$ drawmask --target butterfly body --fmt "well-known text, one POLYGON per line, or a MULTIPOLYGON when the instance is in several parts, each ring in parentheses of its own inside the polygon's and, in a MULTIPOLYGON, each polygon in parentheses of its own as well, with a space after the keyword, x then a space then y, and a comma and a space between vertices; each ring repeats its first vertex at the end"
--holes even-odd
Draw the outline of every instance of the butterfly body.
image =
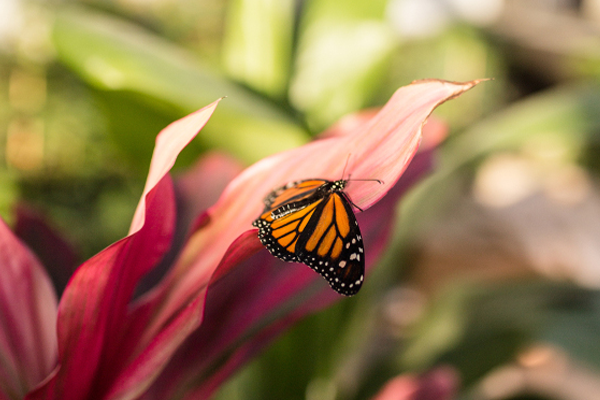
POLYGON ((322 179, 310 179, 290 183, 271 192, 265 199, 265 210, 252 224, 259 229, 258 236, 262 243, 275 257, 288 262, 302 262, 323 276, 334 290, 343 295, 350 296, 356 294, 362 285, 364 278, 364 248, 361 233, 349 199, 344 190, 348 181, 344 180, 330 181, 322 179))

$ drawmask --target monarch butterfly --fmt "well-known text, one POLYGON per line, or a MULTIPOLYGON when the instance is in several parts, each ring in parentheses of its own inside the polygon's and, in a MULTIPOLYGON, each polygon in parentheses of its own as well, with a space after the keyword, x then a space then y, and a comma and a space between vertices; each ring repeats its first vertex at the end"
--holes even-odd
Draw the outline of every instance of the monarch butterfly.
POLYGON ((362 211, 358 206, 354 205, 344 190, 348 180, 329 181, 322 179, 309 179, 289 183, 272 191, 264 200, 265 207, 260 217, 253 222, 253 226, 257 227, 259 239, 272 255, 286 262, 302 262, 323 276, 334 290, 342 295, 351 296, 357 293, 361 287, 364 279, 364 267, 365 263, 363 242, 359 227, 351 205, 362 211))

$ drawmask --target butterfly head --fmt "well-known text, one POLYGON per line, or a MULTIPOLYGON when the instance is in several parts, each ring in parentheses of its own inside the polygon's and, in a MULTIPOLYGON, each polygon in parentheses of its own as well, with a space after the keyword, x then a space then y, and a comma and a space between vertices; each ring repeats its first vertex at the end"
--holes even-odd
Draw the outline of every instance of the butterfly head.
POLYGON ((344 179, 328 182, 327 186, 327 190, 330 192, 339 192, 344 190, 348 182, 348 180, 344 179))

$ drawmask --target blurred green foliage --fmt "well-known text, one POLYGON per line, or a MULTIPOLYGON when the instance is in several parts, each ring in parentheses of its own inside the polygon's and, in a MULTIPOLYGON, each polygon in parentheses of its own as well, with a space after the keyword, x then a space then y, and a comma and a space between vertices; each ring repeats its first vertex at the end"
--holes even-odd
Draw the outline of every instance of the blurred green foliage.
POLYGON ((435 171, 403 199, 393 243, 359 295, 303 321, 221 389, 218 399, 368 399, 390 378, 402 372, 417 373, 443 362, 460 370, 465 396, 495 368, 515 361, 522 350, 537 342, 550 343, 597 371, 600 367, 598 290, 573 283, 550 283, 541 277, 503 281, 470 279, 441 281, 433 293, 423 290, 424 299, 416 318, 395 331, 382 322, 381 310, 399 285, 412 286, 411 272, 421 267, 411 254, 416 238, 426 237, 465 195, 469 195, 481 165, 498 153, 531 157, 531 149, 557 149, 561 156, 550 162, 580 167, 589 175, 593 190, 599 166, 600 94, 596 40, 586 41, 586 46, 547 48, 549 42, 507 35, 502 19, 494 26, 482 27, 467 21, 456 21, 418 38, 390 22, 390 1, 305 0, 268 0, 82 1, 22 2, 22 30, 0 47, 0 216, 11 222, 13 205, 20 201, 35 204, 75 246, 83 260, 124 235, 142 189, 156 134, 169 123, 226 95, 209 123, 180 157, 176 168, 187 167, 204 152, 218 148, 249 164, 271 153, 301 145, 345 114, 384 103, 397 88, 417 79, 436 78, 459 81, 490 77, 495 78, 435 112, 450 126, 450 136, 440 148, 435 171), (542 64, 536 57, 542 53, 548 56, 542 64))
POLYGON ((259 1, 253 0, 237 0, 230 5, 230 10, 226 16, 227 20, 223 46, 223 64, 229 76, 270 97, 285 101, 285 95, 291 70, 292 50, 294 36, 295 5, 293 0, 274 1, 270 0, 259 1))

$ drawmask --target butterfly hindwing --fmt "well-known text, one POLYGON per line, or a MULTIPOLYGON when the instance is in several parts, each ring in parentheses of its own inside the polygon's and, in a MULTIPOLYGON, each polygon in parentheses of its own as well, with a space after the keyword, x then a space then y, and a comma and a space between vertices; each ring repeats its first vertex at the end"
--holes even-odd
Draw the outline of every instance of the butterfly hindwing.
POLYGON ((297 244, 297 258, 323 276, 334 290, 343 295, 351 296, 357 293, 362 285, 364 278, 364 248, 361 233, 355 216, 348 201, 342 192, 333 192, 321 202, 308 223, 297 244))

